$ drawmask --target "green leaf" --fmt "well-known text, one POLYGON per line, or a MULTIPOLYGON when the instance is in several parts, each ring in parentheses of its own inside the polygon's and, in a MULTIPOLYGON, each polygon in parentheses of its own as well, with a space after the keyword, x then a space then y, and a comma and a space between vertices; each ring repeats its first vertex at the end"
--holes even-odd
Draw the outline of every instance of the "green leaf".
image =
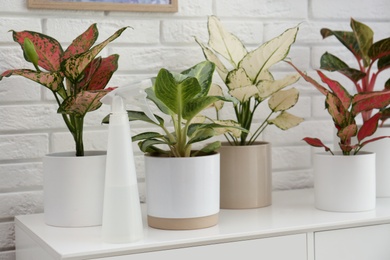
POLYGON ((160 100, 156 97, 153 86, 149 88, 145 89, 145 91, 147 94, 147 98, 153 102, 159 109, 159 110, 165 114, 170 115, 172 115, 172 111, 160 100))
POLYGON ((212 82, 212 78, 214 70, 215 70, 215 66, 212 62, 208 61, 203 61, 188 69, 179 74, 186 75, 189 77, 195 77, 198 81, 199 84, 201 88, 201 92, 198 94, 201 96, 206 96, 208 93, 212 82))
POLYGON ((351 68, 345 63, 337 57, 327 52, 321 56, 321 69, 324 69, 332 72, 333 71, 337 71, 341 73, 352 80, 355 83, 366 76, 366 73, 362 72, 359 70, 352 68, 351 68))
POLYGON ((33 64, 37 71, 39 71, 38 64, 38 62, 39 58, 34 46, 34 45, 30 39, 25 37, 23 45, 25 59, 33 64))
POLYGON ((295 42, 296 36, 298 31, 298 27, 294 27, 287 30, 283 33, 277 37, 265 43, 256 49, 248 53, 242 60, 239 65, 239 67, 244 69, 249 77, 253 82, 257 82, 257 78, 261 75, 262 71, 268 70, 271 66, 282 60, 286 57, 290 50, 291 45, 295 42))
POLYGON ((373 36, 374 34, 371 28, 366 25, 351 18, 351 27, 355 35, 356 40, 363 58, 364 63, 365 67, 369 66, 370 64, 370 58, 368 55, 369 50, 373 43, 373 36))
POLYGON ((211 138, 215 136, 216 134, 213 128, 209 127, 203 127, 205 128, 200 128, 196 131, 194 133, 192 137, 188 142, 188 144, 191 144, 203 141, 211 138))
POLYGON ((259 101, 265 100, 267 98, 284 88, 293 84, 298 81, 300 77, 299 74, 291 74, 293 75, 288 75, 283 78, 284 79, 276 80, 266 80, 262 81, 257 84, 258 93, 258 97, 259 101))
POLYGON ((132 137, 132 142, 144 140, 149 139, 161 138, 164 137, 164 136, 157 132, 146 132, 139 134, 132 137))
POLYGON ((155 139, 146 139, 146 140, 139 142, 138 145, 141 151, 145 153, 151 153, 155 152, 160 153, 164 153, 163 150, 159 149, 160 148, 155 147, 155 145, 159 145, 161 144, 166 145, 167 143, 161 140, 155 139))
POLYGON ((216 150, 220 148, 221 144, 221 142, 219 141, 215 141, 215 142, 208 144, 204 147, 198 151, 198 153, 200 152, 201 153, 210 154, 216 151, 216 150))
POLYGON ((187 103, 188 104, 190 100, 192 100, 201 92, 201 88, 196 78, 189 77, 180 82, 177 82, 174 77, 169 71, 165 69, 161 69, 157 76, 154 89, 156 96, 173 113, 183 119, 184 110, 187 103))
POLYGON ((269 124, 273 124, 282 130, 287 130, 298 125, 302 122, 303 122, 303 118, 298 117, 291 114, 285 111, 282 111, 276 118, 269 120, 268 121, 269 124))
POLYGON ((274 112, 287 110, 294 106, 297 102, 299 97, 299 93, 297 89, 293 88, 292 88, 288 90, 282 90, 272 95, 268 102, 270 109, 274 112))
POLYGON ((386 38, 377 42, 372 45, 368 53, 369 57, 374 61, 383 57, 390 55, 390 38, 386 38))
POLYGON ((247 54, 247 50, 240 40, 234 35, 227 31, 222 25, 218 18, 214 16, 210 16, 208 20, 209 39, 208 43, 210 47, 221 55, 226 59, 236 68, 243 57, 247 54))
POLYGON ((200 112, 216 102, 221 100, 230 101, 222 97, 214 96, 205 96, 207 97, 194 98, 196 99, 188 100, 185 104, 183 111, 182 118, 187 119, 185 120, 190 120, 200 113, 200 112))
MULTIPOLYGON (((129 121, 134 121, 138 120, 143 121, 148 123, 157 124, 149 118, 144 112, 138 111, 128 110, 127 113, 128 113, 128 117, 129 121)), ((154 114, 154 115, 158 121, 159 121, 160 125, 164 125, 164 119, 159 116, 154 114)))

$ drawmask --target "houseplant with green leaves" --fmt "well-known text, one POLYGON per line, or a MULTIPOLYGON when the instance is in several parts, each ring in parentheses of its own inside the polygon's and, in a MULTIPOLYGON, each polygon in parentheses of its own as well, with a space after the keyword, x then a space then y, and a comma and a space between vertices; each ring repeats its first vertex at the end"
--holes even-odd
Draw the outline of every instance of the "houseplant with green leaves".
MULTIPOLYGON (((146 193, 149 226, 161 229, 195 229, 213 226, 218 223, 219 203, 219 155, 216 151, 220 145, 220 141, 211 141, 203 146, 200 142, 205 142, 217 135, 234 131, 240 132, 241 128, 237 126, 228 126, 216 123, 206 116, 202 115, 203 111, 218 101, 227 99, 220 96, 209 95, 215 65, 208 61, 203 61, 190 68, 178 73, 162 68, 152 82, 152 86, 146 89, 147 99, 156 107, 150 111, 160 111, 159 115, 154 114, 156 121, 143 111, 128 110, 129 121, 139 120, 148 123, 161 130, 159 133, 150 131, 138 134, 132 137, 133 141, 138 142, 141 151, 145 153, 146 193)), ((102 122, 108 122, 108 116, 102 122)))
POLYGON ((221 208, 250 208, 268 206, 271 202, 271 143, 257 141, 265 129, 270 125, 274 125, 283 130, 289 129, 298 125, 303 119, 288 112, 298 101, 299 93, 296 88, 284 89, 299 80, 299 74, 288 75, 280 79, 275 79, 271 71, 272 67, 286 58, 294 41, 295 42, 299 27, 290 28, 278 36, 262 44, 249 52, 240 39, 226 29, 217 17, 210 16, 207 23, 209 35, 208 44, 202 43, 198 38, 194 38, 200 46, 206 59, 215 63, 217 72, 224 84, 224 88, 219 87, 219 92, 236 101, 230 104, 234 111, 235 119, 226 120, 220 117, 221 106, 216 106, 217 119, 227 124, 237 124, 248 131, 241 131, 241 136, 225 135, 227 142, 223 144, 220 150, 221 156, 221 208), (255 115, 260 107, 264 108, 265 119, 257 120, 255 115), (268 112, 266 106, 260 106, 268 101, 268 112), (255 186, 253 181, 254 177, 257 181, 255 186), (241 175, 237 182, 237 174, 241 175))
POLYGON ((92 24, 87 30, 74 39, 72 43, 64 50, 60 43, 55 39, 50 36, 37 32, 30 31, 12 32, 14 41, 21 46, 25 60, 33 65, 34 69, 11 69, 4 72, 0 75, 0 81, 4 77, 9 77, 15 75, 19 75, 36 82, 50 90, 53 94, 58 105, 57 112, 61 114, 64 121, 75 142, 76 156, 84 156, 83 130, 84 126, 84 119, 87 113, 96 110, 101 106, 100 99, 112 89, 106 87, 113 74, 118 69, 118 63, 119 55, 113 54, 104 58, 96 56, 111 42, 118 38, 126 28, 121 28, 108 38, 99 44, 94 45, 99 35, 98 29, 96 24, 92 24))
POLYGON ((65 50, 57 40, 50 36, 38 32, 28 31, 12 32, 14 41, 19 44, 23 51, 24 59, 32 64, 30 68, 7 70, 0 75, 0 80, 12 76, 21 76, 33 81, 49 89, 53 94, 58 106, 57 112, 60 113, 69 131, 72 135, 75 143, 76 151, 53 153, 47 154, 43 159, 43 177, 45 222, 50 225, 71 227, 90 226, 100 225, 102 221, 102 215, 106 151, 84 151, 83 137, 84 119, 87 113, 96 110, 101 106, 100 99, 113 89, 106 87, 113 74, 118 68, 118 55, 114 54, 104 58, 97 56, 108 44, 120 36, 127 27, 121 28, 101 43, 95 44, 99 35, 96 23, 92 24, 89 28, 73 40, 65 50))
POLYGON ((356 121, 356 117, 363 112, 382 108, 390 104, 390 90, 365 92, 352 95, 337 81, 328 78, 325 74, 320 71, 317 72, 321 79, 328 87, 328 89, 290 63, 301 74, 304 79, 318 89, 325 97, 325 107, 332 118, 335 127, 337 131, 338 143, 341 151, 334 152, 318 138, 308 137, 303 139, 311 146, 324 148, 326 152, 314 154, 314 172, 315 204, 318 209, 330 211, 336 211, 351 212, 371 210, 375 208, 376 194, 376 159, 375 153, 360 150, 366 145, 384 138, 389 138, 390 136, 383 136, 371 137, 375 132, 378 126, 378 122, 381 117, 382 112, 380 111, 367 120, 359 127, 356 121))

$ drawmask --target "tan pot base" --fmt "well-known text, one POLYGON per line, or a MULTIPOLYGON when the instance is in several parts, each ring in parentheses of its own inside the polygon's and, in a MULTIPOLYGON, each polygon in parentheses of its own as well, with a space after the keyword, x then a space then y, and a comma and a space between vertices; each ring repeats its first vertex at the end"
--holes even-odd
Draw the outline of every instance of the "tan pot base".
POLYGON ((147 217, 148 225, 154 228, 168 230, 187 230, 207 228, 215 225, 218 223, 219 213, 212 215, 203 217, 193 218, 183 218, 179 219, 175 218, 163 218, 153 217, 148 215, 147 217))
POLYGON ((256 142, 255 145, 245 146, 231 146, 225 143, 220 147, 221 165, 220 188, 220 205, 221 209, 248 209, 265 207, 271 205, 272 201, 272 176, 271 153, 271 144, 264 142, 256 142))

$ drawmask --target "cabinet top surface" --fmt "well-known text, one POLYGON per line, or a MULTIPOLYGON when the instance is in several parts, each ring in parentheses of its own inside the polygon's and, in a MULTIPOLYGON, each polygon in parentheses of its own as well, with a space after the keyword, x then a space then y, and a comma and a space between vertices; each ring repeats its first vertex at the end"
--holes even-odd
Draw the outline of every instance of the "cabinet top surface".
POLYGON ((328 212, 315 209, 314 204, 314 193, 312 189, 281 191, 273 192, 273 201, 272 206, 256 209, 234 210, 220 210, 219 224, 213 227, 204 229, 187 231, 171 231, 154 229, 147 226, 144 213, 144 238, 137 242, 125 244, 112 244, 101 242, 101 227, 75 228, 64 228, 52 227, 44 224, 43 214, 17 216, 15 220, 16 226, 29 235, 41 246, 55 255, 62 256, 62 259, 82 259, 85 255, 100 257, 115 255, 128 254, 183 247, 241 240, 302 233, 310 231, 326 230, 373 224, 390 223, 390 198, 378 198, 376 209, 372 211, 353 213, 328 212))

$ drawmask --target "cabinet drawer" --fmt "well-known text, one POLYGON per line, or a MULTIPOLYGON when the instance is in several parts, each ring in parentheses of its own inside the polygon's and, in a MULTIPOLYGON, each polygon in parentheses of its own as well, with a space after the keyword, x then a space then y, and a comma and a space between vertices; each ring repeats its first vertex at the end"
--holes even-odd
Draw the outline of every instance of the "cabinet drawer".
POLYGON ((280 237, 276 237, 243 241, 217 244, 204 246, 199 246, 153 252, 132 255, 103 258, 98 258, 101 260, 148 260, 163 259, 178 260, 184 259, 189 260, 212 259, 237 260, 237 259, 254 260, 264 259, 271 260, 303 260, 307 259, 306 242, 306 234, 298 234, 280 237))
POLYGON ((382 260, 386 260, 390 259, 390 224, 385 224, 381 225, 377 225, 353 228, 334 230, 331 231, 315 232, 315 260, 365 260, 369 259, 382 260))

